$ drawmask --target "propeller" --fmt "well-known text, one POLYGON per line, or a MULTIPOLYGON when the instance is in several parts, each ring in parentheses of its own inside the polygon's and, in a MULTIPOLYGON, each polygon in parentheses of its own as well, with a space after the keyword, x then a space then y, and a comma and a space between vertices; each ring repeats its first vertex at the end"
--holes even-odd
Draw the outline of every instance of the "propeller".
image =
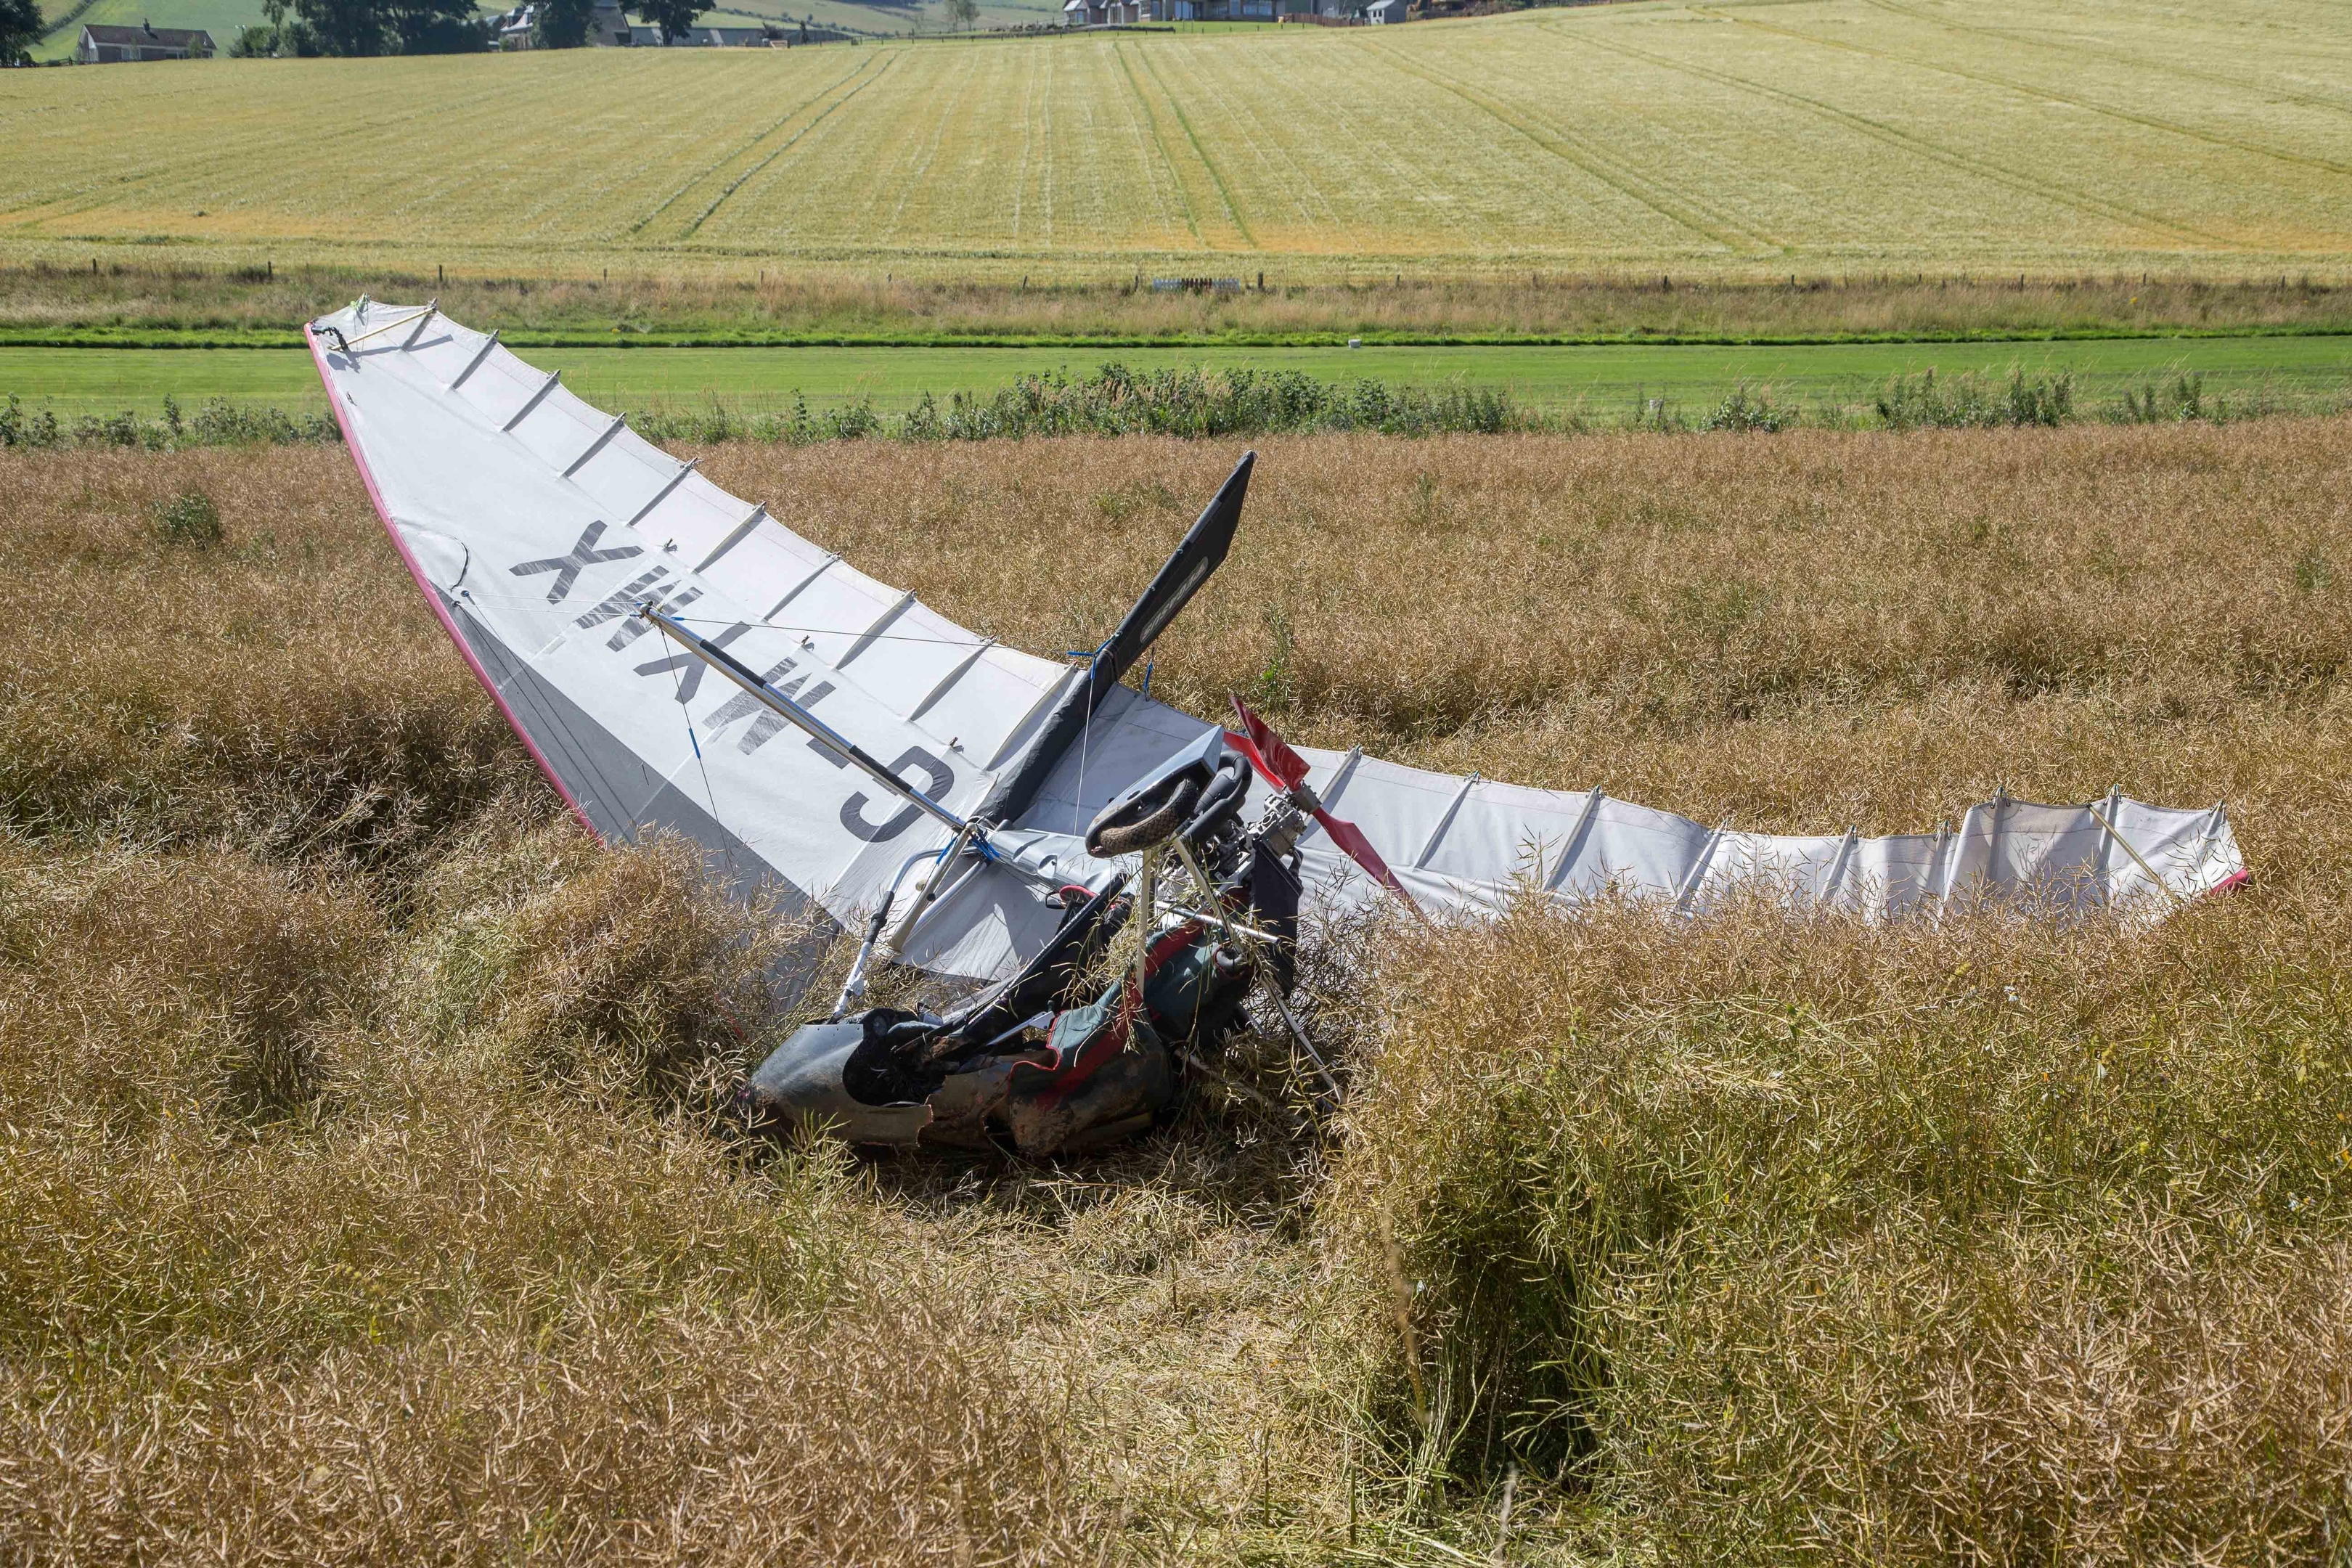
POLYGON ((1258 773, 1314 819, 1336 846, 1425 921, 1425 913, 1357 825, 1331 814, 1307 783, 1310 766, 1264 720, 1235 697, 1232 704, 1241 729, 1227 731, 1227 742, 1243 753, 1258 773))

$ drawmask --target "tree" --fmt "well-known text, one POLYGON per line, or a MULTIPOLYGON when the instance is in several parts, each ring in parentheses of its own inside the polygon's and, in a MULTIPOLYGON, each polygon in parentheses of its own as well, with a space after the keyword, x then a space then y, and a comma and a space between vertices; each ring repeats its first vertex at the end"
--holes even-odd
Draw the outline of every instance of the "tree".
POLYGON ((488 47, 488 35, 476 20, 472 0, 266 0, 265 12, 278 34, 280 52, 307 56, 372 56, 404 53, 466 52, 488 47))
POLYGON ((638 15, 643 21, 659 27, 665 45, 690 31, 697 18, 705 8, 694 0, 653 0, 638 7, 638 15))
POLYGON ((18 65, 29 63, 31 47, 42 38, 46 26, 37 0, 0 0, 0 65, 18 65))
POLYGON ((977 0, 945 0, 945 12, 950 22, 961 26, 969 31, 975 27, 979 17, 979 8, 977 0))
POLYGON ((473 0, 388 0, 384 6, 390 29, 398 40, 398 52, 411 55, 479 52, 493 47, 489 23, 478 16, 473 0))
POLYGON ((532 22, 532 47, 538 48, 572 48, 587 45, 593 19, 594 0, 534 0, 532 22))
POLYGON ((288 52, 301 56, 368 56, 387 53, 385 30, 374 0, 266 0, 265 13, 288 52))

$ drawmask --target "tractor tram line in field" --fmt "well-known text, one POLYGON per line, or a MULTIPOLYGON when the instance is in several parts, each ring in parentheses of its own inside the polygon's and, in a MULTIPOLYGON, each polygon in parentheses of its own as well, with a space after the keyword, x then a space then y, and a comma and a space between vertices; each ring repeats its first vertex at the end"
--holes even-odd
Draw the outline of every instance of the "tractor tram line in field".
MULTIPOLYGON (((1830 48, 1850 51, 1889 65, 1938 73, 2030 98, 2044 100, 2165 134, 2179 136, 2233 151, 2343 175, 2352 174, 2352 166, 2329 159, 2289 152, 2200 130, 2097 102, 2053 87, 2017 81, 1979 70, 1966 69, 1945 59, 1925 60, 1903 53, 1845 40, 1831 39, 1743 16, 1724 16, 1740 25, 1830 48)), ((1892 14, 1927 19, 1923 15, 1884 5, 1882 0, 1863 0, 1892 14)), ((1699 6, 1713 15, 1725 15, 1714 7, 1699 6)))
POLYGON ((1147 52, 1143 57, 1143 68, 1167 105, 1192 152, 1212 184, 1230 223, 1241 236, 1244 247, 1255 251, 1258 244, 1223 174, 1201 141, 1182 106, 1181 100, 1170 89, 1158 65, 1147 52))
MULTIPOLYGON (((1870 0, 1871 4, 1893 15, 1928 23, 1951 31, 2042 51, 2091 57, 2138 70, 2156 71, 2201 84, 2352 116, 2352 102, 2327 99, 2207 71, 2195 70, 2171 60, 2150 58, 2112 48, 2100 48, 2077 37, 2062 41, 2034 34, 1956 20, 1888 0, 1870 0)), ((2352 59, 2339 63, 2352 67, 2352 59)))
POLYGON ((1539 149, 1671 222, 1735 254, 1770 254, 1787 249, 1784 244, 1718 211, 1711 210, 1686 197, 1677 198, 1660 192, 1657 185, 1590 147, 1584 140, 1533 119, 1429 64, 1408 61, 1398 50, 1369 42, 1359 47, 1388 56, 1389 63, 1406 74, 1415 76, 1455 96, 1539 149))
MULTIPOLYGON (((1195 244, 1204 250, 1213 248, 1202 228, 1194 205, 1160 123, 1160 116, 1137 76, 1132 59, 1123 40, 1113 44, 1113 51, 1130 92, 1139 140, 1148 135, 1152 159, 1165 175, 1187 230, 1195 244)), ((1159 196, 1158 181, 1154 179, 1152 195, 1159 196)), ((1221 192, 1220 198, 1231 217, 1230 204, 1225 204, 1221 192)), ((1197 159, 1197 147, 1192 148, 1197 159)))
POLYGON ((1320 245, 1326 236, 1339 242, 1331 247, 1345 253, 1367 250, 1360 227, 1338 203, 1313 169, 1304 167, 1293 142, 1301 116, 1269 114, 1267 100, 1271 85, 1264 76, 1265 54, 1261 51, 1239 51, 1213 58, 1195 50, 1181 56, 1182 65, 1211 100, 1221 122, 1239 128, 1246 159, 1256 166, 1270 191, 1277 193, 1289 208, 1287 222, 1297 232, 1313 234, 1320 245), (1228 68, 1223 70, 1211 69, 1212 63, 1228 68))
POLYGON ((895 171, 877 182, 877 191, 889 190, 896 195, 886 222, 866 224, 863 231, 887 243, 900 239, 908 205, 918 191, 926 190, 926 178, 937 164, 950 131, 971 98, 977 71, 958 72, 953 87, 935 113, 930 115, 929 128, 919 128, 904 156, 910 166, 904 177, 895 177, 895 171))
POLYGON ((2346 112, 2305 84, 2333 55, 2303 54, 2276 90, 2233 83, 2192 93, 2179 72, 2224 32, 2171 12, 2147 15, 2126 35, 2112 17, 2077 18, 2081 43, 2000 44, 2032 12, 1996 0, 1956 23, 1914 0, 1818 0, 1789 8, 1663 1, 1362 31, 1312 28, 863 47, 853 62, 795 52, 589 50, 567 56, 175 66, 160 75, 93 70, 21 73, 0 81, 0 114, 21 143, 0 197, 9 253, 50 260, 87 245, 170 244, 179 258, 289 265, 321 252, 384 258, 410 275, 525 241, 577 267, 639 263, 670 246, 711 260, 982 268, 1005 277, 1275 268, 1576 270, 1794 263, 1798 271, 1935 265, 2058 270, 2337 267, 2352 248, 2346 112), (619 135, 638 150, 559 182, 501 183, 503 169, 546 164, 619 135), (422 117, 443 132, 446 154, 415 170, 402 156, 422 117), (2109 53, 2163 47, 2166 62, 2109 63, 2109 53))
MULTIPOLYGON (((2319 169, 2340 175, 2352 175, 2352 166, 2329 159, 2290 152, 2200 130, 2084 99, 2050 87, 2016 81, 1979 69, 1964 69, 1948 61, 1921 60, 1904 54, 1850 42, 1822 39, 1742 17, 1742 23, 1811 39, 1826 46, 1853 50, 1888 62, 1943 72, 1976 82, 2064 103, 2084 110, 2166 133, 2181 136, 2274 160, 2319 169)), ((1874 8, 1955 31, 1967 31, 1917 11, 1879 0, 1863 0, 1874 8)))
POLYGON ((692 189, 714 176, 731 163, 746 155, 835 90, 865 72, 874 62, 870 57, 804 100, 728 153, 710 163, 673 190, 657 205, 628 226, 627 233, 633 237, 641 233, 692 189))
POLYGON ((1448 248, 1471 249, 1477 244, 1475 231, 1468 226, 1459 210, 1461 195, 1443 190, 1438 170, 1430 168, 1426 144, 1408 136, 1387 141, 1376 135, 1376 128, 1358 123, 1370 116, 1358 114, 1350 103, 1334 104, 1329 111, 1340 121, 1359 154, 1378 162, 1393 188, 1418 193, 1415 208, 1455 242, 1448 248))
MULTIPOLYGON (((152 191, 160 184, 209 175, 225 163, 234 166, 278 163, 290 146, 299 145, 309 154, 362 138, 404 134, 414 129, 415 112, 397 88, 387 88, 346 103, 341 122, 324 129, 310 127, 297 132, 261 127, 247 129, 231 138, 212 137, 190 142, 180 155, 142 169, 92 174, 88 184, 65 195, 47 197, 41 205, 68 204, 56 216, 75 216, 120 202, 125 190, 152 191)), ((479 112, 488 105, 523 103, 530 98, 525 83, 502 82, 436 108, 440 119, 479 112)), ((182 190, 163 192, 151 198, 160 205, 177 205, 184 201, 219 201, 219 197, 182 190)))
MULTIPOLYGON (((1870 118, 1798 93, 1684 60, 1655 55, 1621 41, 1586 37, 1582 41, 1642 61, 1663 70, 1689 74, 1742 92, 1790 104, 1865 137, 2020 193, 2165 237, 2223 246, 2231 243, 2225 237, 2190 228, 2173 220, 2012 170, 1870 118)), ((1711 7, 1695 5, 1694 10, 1716 15, 1711 7)), ((1771 28, 1791 37, 1804 37, 1771 28)))
POLYGON ((896 56, 885 58, 873 75, 864 77, 824 108, 803 128, 730 182, 686 228, 678 238, 690 239, 735 193, 818 128, 837 110, 884 76, 898 60, 896 56))

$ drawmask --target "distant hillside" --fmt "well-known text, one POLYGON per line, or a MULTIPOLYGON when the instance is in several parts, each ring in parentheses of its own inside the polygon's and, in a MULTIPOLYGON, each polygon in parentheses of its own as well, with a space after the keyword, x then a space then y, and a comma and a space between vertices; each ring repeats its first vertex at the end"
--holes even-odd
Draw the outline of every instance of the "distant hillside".
MULTIPOLYGON (((584 51, 525 57, 262 62, 0 74, 0 121, 16 152, 0 171, 0 256, 88 258, 93 247, 167 244, 185 257, 331 258, 531 269, 806 265, 1023 274, 1383 277, 1410 270, 1723 269, 1765 277, 1868 270, 2338 269, 2352 264, 2352 39, 2329 0, 2254 0, 2225 12, 2144 0, 2054 6, 2038 0, 1735 0, 1580 7, 1377 28, 1282 27, 762 51, 584 51)), ((230 26, 235 0, 183 0, 168 19, 230 26)), ((779 0, 828 16, 905 16, 909 8, 779 0)))

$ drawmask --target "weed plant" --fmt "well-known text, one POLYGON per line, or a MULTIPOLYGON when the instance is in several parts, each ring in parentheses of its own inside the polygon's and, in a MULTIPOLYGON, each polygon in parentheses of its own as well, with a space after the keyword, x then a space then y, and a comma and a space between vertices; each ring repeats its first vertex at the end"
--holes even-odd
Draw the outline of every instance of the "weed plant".
POLYGON ((96 274, 82 265, 0 267, 0 332, 14 340, 125 344, 178 339, 299 342, 296 328, 355 299, 438 300, 454 320, 499 328, 509 343, 849 342, 940 345, 990 343, 1328 343, 1357 336, 1367 342, 1836 342, 2343 331, 2352 327, 2352 291, 2341 277, 2121 272, 1991 277, 1950 267, 1909 272, 1808 270, 1800 275, 1619 273, 1594 268, 1432 274, 1418 264, 1397 277, 1344 279, 1286 266, 1238 292, 1159 291, 1121 268, 1116 275, 991 276, 967 265, 950 279, 898 264, 781 268, 669 254, 656 269, 551 257, 546 268, 363 269, 283 258, 271 268, 110 259, 96 274))
MULTIPOLYGON (((785 413, 745 412, 716 401, 701 410, 660 405, 628 413, 630 426, 654 441, 671 444, 971 441, 1062 436, 1171 435, 1195 438, 1363 432, 1411 437, 1454 434, 1579 433, 1607 426, 1581 408, 1529 407, 1507 390, 1450 384, 1429 387, 1365 379, 1332 384, 1297 371, 1192 368, 1139 372, 1110 361, 1090 374, 1024 375, 990 395, 952 394, 944 405, 928 393, 904 413, 882 414, 868 400, 813 411, 799 395, 785 413)), ((2021 369, 2002 384, 1971 374, 1940 380, 1933 370, 1893 380, 1863 409, 1829 403, 1811 410, 1742 382, 1696 420, 1671 398, 1638 398, 1617 426, 1625 430, 1779 432, 1798 427, 1921 429, 2063 425, 2082 418, 2067 373, 2028 377, 2021 369)), ((26 410, 15 395, 0 414, 0 448, 113 447, 160 450, 196 447, 334 442, 341 434, 330 416, 211 400, 188 417, 170 397, 157 419, 128 412, 62 421, 53 409, 26 410)), ((2311 412, 2263 394, 2236 400, 2205 394, 2200 375, 2184 373, 2167 384, 2131 388, 2095 416, 2111 423, 2212 422, 2311 412)))
POLYGON ((205 548, 221 543, 226 536, 217 508, 207 492, 194 489, 181 491, 157 503, 150 511, 157 533, 168 543, 205 548))
POLYGON ((633 416, 632 425, 654 439, 709 443, 742 439, 802 445, 828 440, 967 441, 1073 435, 1164 435, 1207 437, 1358 430, 1414 436, 1456 432, 1496 433, 1555 423, 1516 406, 1505 391, 1450 385, 1433 389, 1391 385, 1370 378, 1335 384, 1297 371, 1185 369, 1139 373, 1114 361, 1086 375, 1024 375, 987 397, 955 393, 943 406, 928 394, 905 414, 884 416, 862 403, 812 415, 802 399, 788 415, 742 416, 719 407, 703 414, 658 410, 633 416))
POLYGON ((2074 417, 2074 391, 2069 374, 2028 377, 2021 369, 2014 371, 2004 384, 1969 374, 1941 381, 1932 369, 1916 375, 1894 378, 1878 395, 1874 407, 1882 426, 1894 430, 2040 426, 2055 426, 2074 417))
POLYGON ((1743 384, 1727 395, 1718 405, 1701 421, 1700 429, 1774 433, 1792 426, 1800 421, 1798 410, 1773 403, 1767 393, 1753 393, 1743 384))
POLYGON ((160 418, 146 418, 128 410, 110 416, 83 415, 68 425, 51 409, 26 410, 19 396, 12 395, 0 413, 0 448, 118 447, 153 451, 199 446, 312 443, 341 440, 340 431, 330 416, 320 413, 291 414, 274 408, 208 400, 190 417, 168 396, 160 418))

